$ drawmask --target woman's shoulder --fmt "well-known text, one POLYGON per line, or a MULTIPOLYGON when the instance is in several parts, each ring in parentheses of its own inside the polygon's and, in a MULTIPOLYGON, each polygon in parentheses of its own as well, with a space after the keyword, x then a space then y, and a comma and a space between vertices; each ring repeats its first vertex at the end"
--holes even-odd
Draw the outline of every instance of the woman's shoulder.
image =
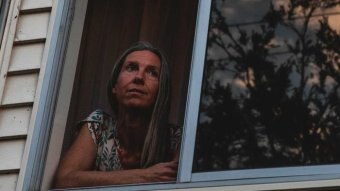
POLYGON ((106 122, 104 121, 110 120, 112 119, 111 115, 110 115, 104 111, 100 109, 97 109, 95 110, 91 113, 83 120, 80 122, 91 122, 98 123, 102 124, 106 122))

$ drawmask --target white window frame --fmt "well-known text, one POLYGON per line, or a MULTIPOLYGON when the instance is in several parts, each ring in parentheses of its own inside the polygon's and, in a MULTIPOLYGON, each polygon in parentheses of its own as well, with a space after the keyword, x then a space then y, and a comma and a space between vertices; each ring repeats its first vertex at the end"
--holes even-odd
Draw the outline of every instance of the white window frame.
MULTIPOLYGON (((329 165, 305 167, 292 167, 264 169, 243 170, 197 173, 192 173, 192 169, 200 99, 209 22, 211 0, 200 0, 198 10, 189 85, 184 123, 184 128, 177 183, 149 184, 122 186, 110 186, 90 188, 81 188, 81 190, 149 190, 174 189, 211 190, 215 189, 232 190, 267 190, 313 188, 322 188, 340 186, 340 165, 329 165)), ((46 190, 50 187, 54 173, 59 161, 71 97, 76 69, 87 5, 87 0, 58 0, 56 11, 56 18, 51 38, 51 46, 47 60, 46 73, 42 88, 40 101, 38 105, 37 118, 35 122, 26 168, 21 177, 17 190, 46 190)))

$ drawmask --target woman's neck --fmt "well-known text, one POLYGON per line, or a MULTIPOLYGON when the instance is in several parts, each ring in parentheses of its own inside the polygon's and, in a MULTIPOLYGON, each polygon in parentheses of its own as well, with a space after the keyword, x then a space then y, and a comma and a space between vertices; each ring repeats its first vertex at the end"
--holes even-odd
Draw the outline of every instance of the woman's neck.
POLYGON ((126 110, 119 113, 117 121, 118 137, 120 141, 120 146, 128 151, 135 152, 142 151, 146 134, 147 132, 150 119, 150 115, 149 112, 138 111, 132 110, 134 111, 126 111, 126 110))

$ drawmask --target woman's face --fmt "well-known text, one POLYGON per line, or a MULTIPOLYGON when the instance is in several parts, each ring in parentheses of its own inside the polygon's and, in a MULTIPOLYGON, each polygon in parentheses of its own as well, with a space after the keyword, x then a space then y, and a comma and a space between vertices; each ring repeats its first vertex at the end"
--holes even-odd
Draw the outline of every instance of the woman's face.
POLYGON ((157 96, 159 84, 159 79, 161 66, 159 57, 154 53, 150 51, 146 50, 132 52, 127 56, 123 64, 115 85, 112 91, 116 97, 119 107, 136 108, 146 109, 150 108, 154 105, 157 96))

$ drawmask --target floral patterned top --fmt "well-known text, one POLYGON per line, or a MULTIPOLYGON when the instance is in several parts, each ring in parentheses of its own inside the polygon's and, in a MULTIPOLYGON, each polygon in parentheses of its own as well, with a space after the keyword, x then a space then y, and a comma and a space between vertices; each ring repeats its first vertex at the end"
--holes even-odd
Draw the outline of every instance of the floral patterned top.
MULTIPOLYGON (((119 159, 118 151, 119 147, 119 141, 117 136, 117 132, 115 120, 108 114, 100 110, 96 110, 91 113, 88 117, 80 122, 80 125, 86 123, 89 131, 93 140, 97 147, 97 153, 95 165, 95 170, 106 171, 118 170, 123 169, 119 159)), ((181 132, 180 128, 176 128, 172 127, 170 130, 170 149, 175 150, 179 147, 180 142, 181 138, 181 132)))

